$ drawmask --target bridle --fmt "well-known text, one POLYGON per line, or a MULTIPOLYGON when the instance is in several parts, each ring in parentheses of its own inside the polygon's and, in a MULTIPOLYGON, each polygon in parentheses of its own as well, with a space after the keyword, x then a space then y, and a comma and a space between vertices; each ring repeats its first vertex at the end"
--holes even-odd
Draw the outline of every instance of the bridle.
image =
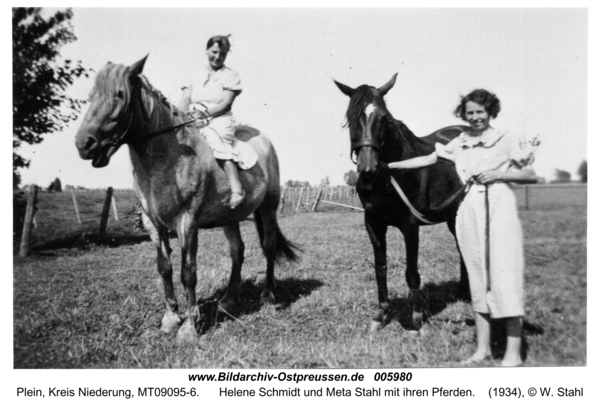
POLYGON ((351 143, 351 148, 350 157, 353 163, 357 165, 357 161, 354 157, 358 155, 357 151, 363 147, 371 147, 378 151, 381 149, 382 145, 383 144, 373 139, 360 139, 351 143))
MULTIPOLYGON (((378 152, 382 149, 384 142, 380 142, 372 138, 369 139, 365 138, 361 138, 355 141, 351 141, 351 146, 350 157, 353 163, 357 165, 357 159, 356 161, 353 154, 358 155, 357 151, 363 147, 369 147, 373 148, 378 152)), ((381 119, 388 119, 387 114, 385 114, 381 119)))
MULTIPOLYGON (((128 124, 124 132, 118 137, 116 141, 109 141, 106 145, 111 145, 116 148, 120 147, 125 144, 134 143, 141 140, 143 137, 132 137, 126 138, 132 126, 133 121, 135 113, 133 104, 130 104, 129 111, 129 119, 128 124)), ((143 139, 147 140, 163 134, 180 128, 188 125, 194 123, 197 119, 192 116, 190 120, 153 132, 144 136, 143 139)), ((142 99, 138 92, 134 92, 134 93, 138 99, 142 99)), ((141 100, 138 100, 138 103, 141 104, 141 100)))

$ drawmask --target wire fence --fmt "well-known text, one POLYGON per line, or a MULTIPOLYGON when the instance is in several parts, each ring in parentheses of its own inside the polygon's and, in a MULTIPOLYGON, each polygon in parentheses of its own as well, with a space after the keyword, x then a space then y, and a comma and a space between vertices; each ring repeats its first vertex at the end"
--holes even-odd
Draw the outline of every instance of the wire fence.
MULTIPOLYGON (((71 190, 60 192, 44 192, 33 186, 29 186, 25 191, 14 191, 13 210, 14 225, 13 234, 15 248, 19 245, 20 255, 25 258, 32 246, 50 240, 59 241, 63 238, 94 235, 101 238, 109 231, 112 236, 128 236, 144 233, 140 228, 140 207, 132 190, 71 190)), ((282 186, 278 214, 285 216, 306 212, 321 212, 334 211, 363 212, 362 205, 354 187, 350 186, 316 186, 290 187, 282 186)), ((562 210, 568 208, 587 211, 587 184, 574 183, 570 184, 512 185, 519 209, 524 210, 562 210)))
MULTIPOLYGON (((282 187, 282 199, 280 205, 280 211, 284 213, 310 211, 327 211, 336 210, 363 211, 362 207, 354 186, 329 186, 325 187, 309 186, 307 187, 282 187)), ((519 209, 526 210, 538 210, 559 209, 568 207, 587 208, 587 184, 581 183, 572 183, 570 184, 552 184, 510 185, 516 198, 519 209)))
POLYGON ((541 210, 560 209, 569 207, 587 209, 587 184, 581 183, 572 183, 570 184, 552 184, 512 185, 511 188, 515 195, 519 209, 526 210, 541 210))

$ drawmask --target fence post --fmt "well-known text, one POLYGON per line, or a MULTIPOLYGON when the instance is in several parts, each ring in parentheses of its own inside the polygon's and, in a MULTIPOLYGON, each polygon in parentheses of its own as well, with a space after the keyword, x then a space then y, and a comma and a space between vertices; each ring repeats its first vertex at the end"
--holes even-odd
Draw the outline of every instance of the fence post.
POLYGON ((106 232, 107 223, 113 191, 113 187, 108 187, 105 200, 101 217, 99 232, 99 236, 102 237, 106 232))
POLYGON ((112 202, 112 204, 114 215, 115 220, 117 221, 119 220, 118 215, 117 207, 116 205, 116 201, 114 195, 113 195, 111 200, 112 202))
POLYGON ((322 188, 319 188, 318 192, 312 207, 311 210, 311 212, 313 212, 315 211, 321 197, 322 192, 322 188))
POLYGON ((28 194, 26 212, 25 216, 19 253, 20 257, 24 257, 28 256, 30 248, 30 241, 32 226, 33 219, 35 211, 35 206, 37 202, 37 194, 38 190, 36 185, 28 185, 28 194))
POLYGON ((302 199, 304 190, 304 185, 300 190, 300 194, 298 200, 298 202, 296 208, 296 212, 298 212, 302 203, 302 199))
POLYGON ((525 209, 528 210, 529 210, 529 189, 527 184, 525 184, 525 209))
POLYGON ((77 220, 79 224, 82 224, 77 202, 74 188, 71 189, 72 197, 75 209, 77 220))
POLYGON ((288 186, 284 186, 286 187, 283 187, 283 190, 281 194, 280 205, 280 214, 282 214, 284 209, 285 201, 285 194, 287 191, 288 186))

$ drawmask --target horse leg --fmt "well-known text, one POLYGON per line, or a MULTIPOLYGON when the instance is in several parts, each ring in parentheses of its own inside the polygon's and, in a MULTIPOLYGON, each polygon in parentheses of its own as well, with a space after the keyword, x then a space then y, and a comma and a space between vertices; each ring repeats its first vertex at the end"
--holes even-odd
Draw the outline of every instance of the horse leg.
POLYGON ((387 257, 386 240, 387 226, 366 217, 365 222, 367 232, 372 244, 374 252, 375 270, 378 292, 379 309, 372 319, 370 331, 374 332, 382 328, 384 324, 390 308, 387 285, 387 257))
POLYGON ((418 269, 419 239, 419 227, 410 223, 401 228, 405 240, 406 256, 406 269, 405 276, 407 284, 410 290, 409 301, 412 305, 411 327, 408 331, 419 331, 422 324, 422 315, 425 304, 425 298, 420 287, 420 277, 418 269))
POLYGON ((241 282, 241 270, 244 259, 244 253, 245 247, 240 233, 239 222, 225 227, 224 228, 224 232, 230 245, 230 254, 232 261, 232 267, 230 279, 225 293, 219 302, 219 307, 227 313, 231 313, 237 298, 238 288, 241 282))
POLYGON ((465 263, 459 246, 458 241, 456 234, 456 217, 452 216, 447 222, 448 227, 455 239, 456 245, 460 258, 460 280, 459 284, 458 297, 466 300, 470 300, 470 291, 469 284, 468 275, 465 263))
POLYGON ((275 303, 276 299, 274 293, 276 284, 274 275, 275 261, 277 254, 277 233, 278 227, 276 219, 276 208, 270 209, 267 205, 263 204, 254 214, 256 227, 258 232, 261 246, 267 262, 265 286, 261 294, 260 299, 261 304, 270 304, 275 303))
POLYGON ((164 228, 158 229, 155 226, 150 220, 146 214, 142 210, 142 219, 144 227, 148 232, 157 250, 157 265, 159 274, 162 278, 165 294, 166 310, 161 323, 161 331, 168 333, 175 331, 181 322, 181 320, 178 315, 178 305, 174 290, 172 278, 173 270, 170 258, 171 249, 169 244, 168 233, 164 228))
POLYGON ((195 326, 200 317, 199 309, 196 298, 196 291, 197 277, 196 273, 197 265, 198 231, 193 224, 192 218, 189 214, 184 214, 178 229, 178 235, 181 247, 181 280, 186 291, 187 303, 187 308, 185 314, 184 321, 178 332, 177 337, 177 342, 193 342, 197 336, 195 326))

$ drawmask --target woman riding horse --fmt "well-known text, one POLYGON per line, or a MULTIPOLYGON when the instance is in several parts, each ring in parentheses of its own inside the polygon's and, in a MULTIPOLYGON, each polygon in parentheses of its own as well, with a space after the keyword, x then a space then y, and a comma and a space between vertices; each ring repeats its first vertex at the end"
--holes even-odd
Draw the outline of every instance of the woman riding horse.
POLYGON ((232 268, 228 286, 218 305, 224 310, 231 311, 237 297, 238 286, 241 282, 241 269, 244 258, 244 246, 238 224, 252 213, 267 264, 265 287, 261 295, 261 302, 273 302, 275 285, 274 272, 275 261, 283 257, 292 260, 296 259, 295 246, 286 239, 279 228, 276 215, 280 192, 279 166, 277 156, 271 142, 256 129, 244 127, 237 132, 258 155, 257 163, 240 175, 240 182, 249 193, 244 202, 233 210, 227 205, 231 192, 229 177, 217 162, 209 145, 190 122, 174 112, 164 96, 152 87, 142 73, 146 58, 130 66, 108 63, 98 74, 90 98, 90 107, 76 135, 76 142, 81 158, 92 160, 93 167, 103 167, 109 164, 111 156, 124 144, 128 144, 134 179, 134 189, 142 206, 144 224, 156 248, 158 271, 162 278, 165 293, 166 309, 160 328, 167 333, 178 329, 177 339, 186 341, 196 339, 195 327, 199 319, 199 307, 196 301, 198 229, 222 227, 229 242, 232 268), (177 233, 181 249, 181 280, 187 293, 187 306, 182 325, 172 279, 173 269, 170 256, 169 230, 177 233))

